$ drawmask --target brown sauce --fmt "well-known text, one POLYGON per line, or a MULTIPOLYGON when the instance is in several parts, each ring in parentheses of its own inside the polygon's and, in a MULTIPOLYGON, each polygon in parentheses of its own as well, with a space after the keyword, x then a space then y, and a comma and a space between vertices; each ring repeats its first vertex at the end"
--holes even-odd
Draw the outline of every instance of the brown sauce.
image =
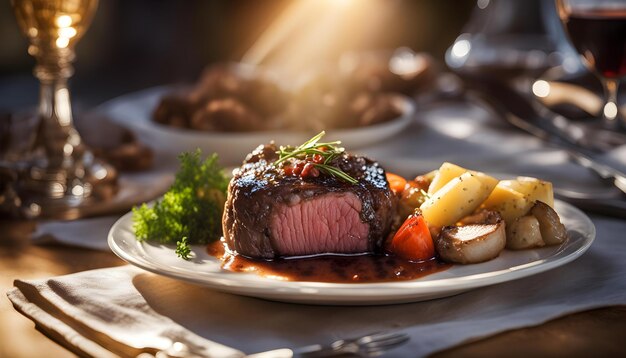
POLYGON ((365 283, 403 281, 416 279, 448 269, 451 265, 435 259, 419 262, 414 262, 390 255, 365 254, 357 255, 325 255, 284 259, 267 260, 253 259, 231 253, 225 247, 225 242, 218 241, 208 245, 207 250, 208 254, 221 260, 223 269, 234 272, 252 272, 264 277, 287 281, 309 281, 339 283, 365 283))

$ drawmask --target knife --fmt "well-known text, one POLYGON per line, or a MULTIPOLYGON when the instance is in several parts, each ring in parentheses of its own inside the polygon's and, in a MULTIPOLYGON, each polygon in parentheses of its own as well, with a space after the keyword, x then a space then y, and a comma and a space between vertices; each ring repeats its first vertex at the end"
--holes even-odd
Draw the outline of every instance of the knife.
POLYGON ((623 192, 626 193, 626 176, 619 171, 611 167, 594 161, 589 158, 581 153, 569 150, 568 153, 574 160, 582 166, 591 170, 595 172, 599 176, 603 179, 607 180, 612 181, 615 186, 623 192))
MULTIPOLYGON (((533 106, 531 100, 504 84, 494 81, 464 77, 471 94, 477 95, 480 101, 485 102, 510 124, 554 146, 564 150, 575 162, 597 174, 600 178, 611 183, 615 187, 620 190, 622 194, 626 194, 626 174, 612 167, 597 162, 593 157, 595 150, 587 146, 583 147, 579 146, 579 141, 555 127, 553 121, 543 119, 533 106)), ((626 203, 620 200, 602 200, 590 198, 573 198, 560 196, 564 199, 587 210, 619 217, 626 217, 626 203)))
POLYGON ((465 76, 466 81, 472 86, 486 93, 504 105, 509 112, 520 118, 529 125, 544 131, 549 135, 557 138, 568 145, 576 148, 585 150, 592 154, 606 152, 626 143, 626 135, 613 130, 595 127, 591 125, 582 125, 574 122, 551 110, 543 104, 534 96, 522 94, 506 84, 494 79, 476 78, 465 76))
POLYGON ((609 182, 626 195, 626 175, 620 171, 607 165, 599 163, 592 158, 592 154, 588 151, 579 148, 570 142, 564 139, 550 133, 546 130, 531 123, 513 114, 503 114, 503 117, 511 124, 518 128, 522 129, 531 134, 562 149, 577 163, 593 172, 603 180, 609 182))
POLYGON ((470 88, 477 90, 482 100, 487 102, 510 124, 531 134, 555 146, 565 150, 576 162, 594 172, 603 179, 612 180, 614 185, 626 194, 626 175, 620 171, 607 165, 599 163, 593 159, 594 148, 589 148, 588 143, 582 147, 577 139, 578 135, 562 131, 554 124, 559 120, 542 117, 534 107, 531 100, 504 84, 490 80, 469 80, 470 88))

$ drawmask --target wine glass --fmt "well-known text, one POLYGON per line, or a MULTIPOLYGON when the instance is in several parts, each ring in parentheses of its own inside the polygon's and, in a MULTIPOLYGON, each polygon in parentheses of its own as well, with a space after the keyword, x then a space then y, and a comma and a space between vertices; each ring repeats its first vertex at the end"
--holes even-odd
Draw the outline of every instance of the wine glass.
POLYGON ((34 74, 40 81, 40 95, 38 109, 38 125, 30 150, 16 161, 17 181, 14 185, 19 196, 17 203, 22 207, 22 213, 29 216, 59 217, 69 219, 83 215, 88 208, 112 196, 115 191, 116 173, 113 168, 95 158, 85 145, 73 125, 71 104, 67 83, 73 72, 72 63, 75 57, 74 46, 86 31, 97 8, 98 0, 11 0, 19 27, 29 41, 28 53, 36 59, 34 74))
POLYGON ((604 124, 609 128, 617 128, 626 126, 624 119, 620 114, 617 99, 617 93, 620 79, 626 75, 626 0, 556 0, 559 15, 571 42, 582 58, 585 64, 602 82, 605 93, 605 104, 603 108, 604 124))

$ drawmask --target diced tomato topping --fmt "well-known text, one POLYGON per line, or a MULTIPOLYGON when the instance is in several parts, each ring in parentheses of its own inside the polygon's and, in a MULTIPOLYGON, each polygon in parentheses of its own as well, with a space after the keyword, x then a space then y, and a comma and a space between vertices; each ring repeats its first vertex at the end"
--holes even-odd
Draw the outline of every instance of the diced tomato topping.
POLYGON ((293 170, 293 174, 295 175, 299 175, 302 173, 304 166, 304 162, 298 161, 293 170))
POLYGON ((318 154, 314 154, 312 158, 312 161, 317 164, 321 164, 324 160, 324 157, 322 155, 318 154))
POLYGON ((305 177, 309 176, 311 170, 315 168, 313 163, 309 163, 311 162, 307 163, 306 163, 303 168, 301 174, 300 172, 300 176, 304 178, 305 177))

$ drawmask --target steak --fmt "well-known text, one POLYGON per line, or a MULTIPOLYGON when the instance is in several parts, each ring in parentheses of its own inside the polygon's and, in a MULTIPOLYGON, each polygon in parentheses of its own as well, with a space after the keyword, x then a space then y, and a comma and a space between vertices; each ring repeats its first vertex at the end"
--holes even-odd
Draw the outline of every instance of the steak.
POLYGON ((307 177, 287 174, 285 170, 272 164, 278 159, 276 146, 272 143, 260 146, 248 155, 242 166, 236 170, 230 183, 223 218, 224 237, 229 249, 247 257, 269 259, 283 257, 323 254, 355 254, 381 251, 385 237, 389 232, 395 211, 396 199, 388 185, 383 168, 377 163, 367 158, 343 153, 332 160, 329 164, 344 171, 359 182, 353 184, 326 173, 307 177))

